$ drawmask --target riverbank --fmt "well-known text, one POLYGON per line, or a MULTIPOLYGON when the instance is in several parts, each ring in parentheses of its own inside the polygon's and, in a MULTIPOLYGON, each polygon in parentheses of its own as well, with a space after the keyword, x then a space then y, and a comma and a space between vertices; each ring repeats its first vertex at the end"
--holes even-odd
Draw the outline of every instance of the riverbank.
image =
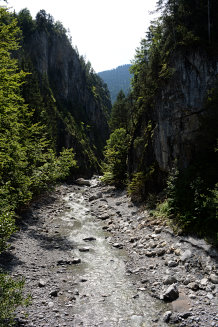
POLYGON ((143 207, 137 207, 132 204, 125 192, 118 192, 112 187, 102 187, 96 188, 96 193, 102 192, 102 197, 91 202, 92 210, 102 219, 107 208, 108 219, 105 222, 104 228, 112 233, 111 244, 116 247, 126 249, 131 260, 127 264, 129 274, 138 275, 140 280, 138 287, 139 290, 148 291, 151 296, 155 298, 169 300, 171 308, 164 316, 165 321, 183 326, 200 327, 218 326, 218 311, 217 288, 218 278, 217 274, 218 255, 217 251, 203 240, 190 237, 176 236, 170 228, 162 221, 149 216, 149 212, 143 209, 143 207), (178 291, 178 298, 174 293, 170 299, 169 291, 175 286, 178 291), (101 204, 106 202, 106 207, 101 204))
POLYGON ((13 238, 10 250, 1 259, 1 265, 8 270, 16 277, 25 276, 26 280, 25 292, 32 294, 32 306, 18 310, 19 326, 36 327, 61 326, 98 326, 161 327, 171 323, 180 326, 195 327, 218 326, 217 305, 217 252, 203 241, 173 235, 172 231, 160 221, 154 220, 143 208, 133 205, 124 192, 120 192, 111 187, 102 185, 93 180, 89 186, 62 185, 51 195, 33 204, 20 223, 20 232, 13 238))

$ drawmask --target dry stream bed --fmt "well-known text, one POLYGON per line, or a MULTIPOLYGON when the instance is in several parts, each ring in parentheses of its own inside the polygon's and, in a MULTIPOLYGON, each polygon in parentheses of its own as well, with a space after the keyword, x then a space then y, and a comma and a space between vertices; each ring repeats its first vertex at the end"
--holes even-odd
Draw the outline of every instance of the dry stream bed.
POLYGON ((10 250, 0 260, 1 265, 15 277, 26 276, 25 292, 32 295, 32 304, 28 307, 18 309, 19 326, 50 327, 78 326, 91 327, 156 327, 172 326, 203 327, 218 326, 217 295, 218 286, 217 265, 218 256, 217 251, 203 241, 174 235, 171 230, 160 221, 152 219, 146 211, 139 207, 134 206, 124 192, 120 192, 111 187, 101 185, 96 178, 90 181, 91 186, 65 185, 59 186, 53 194, 33 204, 22 220, 19 233, 14 236, 10 250))

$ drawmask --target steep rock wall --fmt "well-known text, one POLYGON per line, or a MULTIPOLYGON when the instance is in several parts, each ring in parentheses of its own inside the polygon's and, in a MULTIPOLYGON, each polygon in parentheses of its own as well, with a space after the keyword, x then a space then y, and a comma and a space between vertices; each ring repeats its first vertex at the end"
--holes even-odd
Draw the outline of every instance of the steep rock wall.
POLYGON ((199 145, 196 139, 200 133, 200 120, 205 112, 204 104, 207 97, 207 91, 214 87, 217 80, 218 68, 218 59, 210 58, 204 53, 198 52, 190 52, 185 54, 177 53, 172 59, 170 65, 174 70, 172 78, 160 88, 155 104, 154 118, 155 126, 153 140, 153 148, 155 157, 161 170, 168 171, 171 169, 176 159, 180 168, 184 168, 188 166, 194 154, 198 149, 199 145))
POLYGON ((96 99, 91 90, 87 84, 84 68, 81 66, 81 62, 77 53, 66 39, 54 33, 49 34, 42 30, 43 31, 36 31, 31 37, 25 47, 27 54, 31 59, 34 66, 41 76, 47 75, 53 93, 57 101, 65 105, 79 120, 83 120, 88 123, 92 123, 97 131, 97 135, 99 132, 103 141, 108 137, 109 131, 105 113, 100 103, 96 99))
POLYGON ((109 136, 108 118, 111 108, 110 94, 106 86, 92 69, 90 64, 85 61, 72 46, 65 32, 55 29, 55 24, 42 26, 36 24, 30 33, 25 30, 22 48, 22 52, 24 67, 28 61, 29 65, 26 69, 32 73, 34 84, 39 89, 35 92, 32 80, 24 91, 24 97, 28 103, 34 108, 43 107, 44 112, 39 118, 41 121, 41 116, 46 117, 43 121, 48 127, 49 133, 58 152, 63 148, 68 148, 73 147, 76 153, 76 158, 82 174, 89 174, 94 172, 99 169, 99 161, 102 157, 103 148, 109 136), (39 95, 40 101, 34 103, 37 91, 39 95), (33 95, 33 101, 29 93, 29 89, 33 95))

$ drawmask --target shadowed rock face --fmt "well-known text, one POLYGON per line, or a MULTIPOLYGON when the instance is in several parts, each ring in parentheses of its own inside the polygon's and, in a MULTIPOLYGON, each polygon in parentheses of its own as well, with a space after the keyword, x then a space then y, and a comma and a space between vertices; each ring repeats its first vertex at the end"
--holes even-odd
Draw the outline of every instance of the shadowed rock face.
POLYGON ((44 31, 36 31, 32 36, 26 47, 37 71, 42 75, 47 75, 57 100, 64 101, 73 106, 78 105, 82 115, 86 116, 86 118, 95 124, 98 129, 102 132, 102 136, 108 135, 108 128, 105 116, 100 105, 97 102, 87 84, 85 73, 78 55, 72 47, 67 39, 62 36, 61 37, 55 34, 49 35, 44 31))
POLYGON ((84 154, 87 150, 87 146, 80 144, 81 139, 85 137, 81 133, 77 133, 83 129, 92 150, 97 158, 101 157, 102 150, 109 135, 109 129, 106 116, 110 112, 111 106, 109 93, 100 80, 96 80, 96 76, 80 57, 76 50, 71 45, 66 35, 57 33, 53 30, 35 29, 31 35, 24 39, 24 50, 25 56, 32 64, 33 70, 36 71, 39 79, 40 86, 46 78, 46 84, 50 91, 58 112, 57 117, 51 117, 56 120, 56 133, 57 149, 60 150, 64 147, 74 147, 77 154, 77 161, 82 163, 86 162, 88 167, 89 158, 84 154), (98 83, 96 93, 95 83, 98 83), (72 120, 75 126, 71 125, 72 120), (89 71, 87 75, 87 68, 89 71))
POLYGON ((205 54, 198 52, 175 55, 171 62, 170 66, 174 68, 174 74, 170 81, 163 85, 156 100, 155 109, 155 115, 156 127, 154 131, 153 147, 155 156, 160 168, 165 171, 169 171, 172 166, 176 158, 180 167, 183 168, 187 167, 192 158, 193 152, 198 150, 195 143, 197 135, 199 135, 199 130, 200 124, 199 119, 204 113, 203 105, 209 89, 215 86, 218 70, 218 60, 209 59, 205 54))
POLYGON ((203 128, 202 120, 206 112, 205 101, 208 95, 208 91, 215 87, 217 81, 218 67, 218 58, 209 58, 204 52, 196 51, 182 53, 182 51, 177 53, 172 57, 169 65, 173 72, 171 78, 162 81, 155 99, 154 106, 146 111, 143 118, 137 122, 137 127, 134 133, 128 159, 130 175, 138 171, 143 171, 150 167, 155 167, 156 174, 150 179, 149 189, 150 191, 152 186, 155 190, 158 186, 162 187, 163 180, 174 165, 176 159, 179 168, 183 169, 187 167, 201 147, 200 137, 203 137, 203 128), (144 137, 144 141, 140 143, 136 148, 133 141, 144 137), (152 131, 147 134, 149 122, 152 122, 152 131), (144 136, 147 133, 146 139, 144 136))

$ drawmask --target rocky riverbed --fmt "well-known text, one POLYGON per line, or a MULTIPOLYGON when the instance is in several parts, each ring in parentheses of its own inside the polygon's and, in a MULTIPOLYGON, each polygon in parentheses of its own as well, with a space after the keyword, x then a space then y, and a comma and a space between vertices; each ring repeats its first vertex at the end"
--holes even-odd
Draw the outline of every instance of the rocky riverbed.
POLYGON ((0 258, 1 266, 16 277, 25 276, 25 294, 31 294, 32 299, 30 307, 18 309, 18 326, 36 327, 61 326, 108 327, 163 327, 169 325, 174 326, 201 327, 218 326, 218 306, 217 295, 218 283, 217 266, 218 252, 202 240, 174 235, 171 229, 161 221, 150 216, 144 208, 133 204, 124 192, 118 191, 113 187, 101 185, 96 178, 90 181, 81 180, 79 185, 61 185, 50 195, 34 203, 20 222, 20 232, 14 236, 10 250, 0 258))

